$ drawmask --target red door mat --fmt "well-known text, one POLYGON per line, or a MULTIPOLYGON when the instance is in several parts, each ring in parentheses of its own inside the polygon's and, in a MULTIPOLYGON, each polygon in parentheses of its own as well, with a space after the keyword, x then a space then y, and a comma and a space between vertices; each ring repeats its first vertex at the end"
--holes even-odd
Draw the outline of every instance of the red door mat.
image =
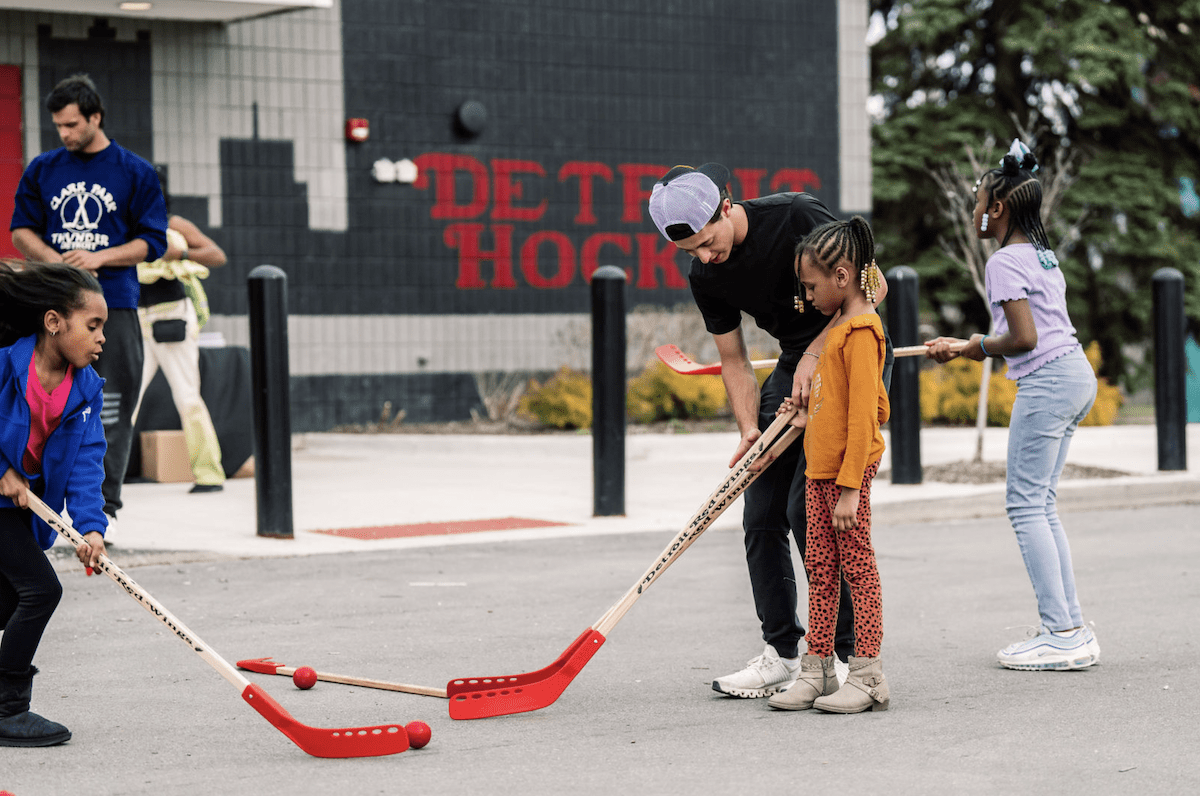
POLYGON ((315 530, 316 533, 367 540, 400 538, 435 535, 445 535, 489 531, 539 528, 570 525, 567 523, 512 517, 448 522, 432 522, 413 524, 315 530))

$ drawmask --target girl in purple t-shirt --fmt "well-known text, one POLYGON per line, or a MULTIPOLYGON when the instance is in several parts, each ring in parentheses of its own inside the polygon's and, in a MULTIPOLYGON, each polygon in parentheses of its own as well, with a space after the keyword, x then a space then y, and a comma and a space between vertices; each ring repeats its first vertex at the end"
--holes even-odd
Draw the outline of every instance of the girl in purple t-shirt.
POLYGON ((988 259, 984 280, 996 331, 992 336, 974 334, 958 354, 949 349, 955 338, 940 337, 927 343, 929 357, 943 363, 961 355, 981 362, 987 357, 1005 357, 1009 377, 1019 383, 1012 411, 1008 441, 1006 507, 1039 604, 1040 626, 1032 638, 1004 647, 996 656, 1001 667, 1023 670, 1068 670, 1088 667, 1098 661, 1100 650, 1093 631, 1084 622, 1076 590, 1069 545, 1056 508, 1056 491, 1073 432, 1092 407, 1098 383, 1076 337, 1067 311, 1064 279, 1041 222, 1042 189, 1034 174, 1037 160, 1022 143, 1015 141, 998 168, 985 173, 977 183, 973 224, 978 238, 997 238, 1001 248, 988 259))

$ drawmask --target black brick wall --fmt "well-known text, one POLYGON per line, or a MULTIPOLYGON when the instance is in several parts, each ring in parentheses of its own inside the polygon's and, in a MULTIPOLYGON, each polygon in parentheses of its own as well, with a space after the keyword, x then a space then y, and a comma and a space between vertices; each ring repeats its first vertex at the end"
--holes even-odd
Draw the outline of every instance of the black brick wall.
MULTIPOLYGON (((421 1, 343 0, 345 115, 369 119, 370 141, 347 146, 350 229, 343 235, 308 230, 305 185, 293 182, 291 142, 231 141, 222 142, 223 232, 237 262, 211 279, 214 305, 227 312, 244 312, 244 273, 267 257, 290 271, 292 312, 326 314, 586 312, 589 298, 580 256, 590 237, 603 234, 619 242, 600 247, 599 262, 632 268, 630 304, 686 302, 688 295, 677 276, 673 287, 661 270, 645 278, 638 255, 643 247, 665 249, 645 211, 645 195, 627 197, 622 167, 641 168, 635 188, 646 193, 656 177, 675 163, 720 160, 732 169, 754 169, 763 174, 758 193, 770 193, 769 180, 783 169, 812 169, 821 186, 812 190, 836 211, 838 204, 836 0, 648 3, 625 0, 421 1), (435 154, 467 157, 484 167, 490 188, 480 213, 469 218, 434 219, 435 174, 425 169, 425 187, 375 182, 370 167, 378 158, 420 160, 435 154), (459 250, 446 242, 453 223, 479 225, 478 247, 494 250, 499 228, 510 228, 513 286, 497 286, 493 262, 479 264, 480 287, 459 288, 459 250), (497 218, 495 160, 535 163, 546 175, 517 174, 513 207, 527 208, 545 201, 545 211, 535 220, 497 218), (593 180, 592 218, 580 219, 580 180, 558 178, 564 164, 590 163, 608 173, 593 180), (471 99, 488 109, 487 127, 479 136, 467 136, 455 123, 456 108, 471 99), (536 266, 521 262, 521 248, 538 233, 554 238, 536 248, 536 266), (532 286, 526 269, 547 283, 560 276, 555 286, 532 286)), ((466 204, 473 183, 459 172, 454 201, 466 204)), ((682 276, 687 264, 680 254, 673 265, 682 276)), ((746 198, 746 188, 735 180, 735 198, 746 198)))
MULTIPOLYGON (((675 163, 719 160, 731 168, 762 169, 768 177, 783 169, 813 169, 821 183, 816 193, 835 211, 839 206, 836 0, 775 0, 644 3, 639 0, 518 0, 494 2, 343 0, 346 116, 368 118, 372 129, 369 143, 348 146, 351 237, 364 239, 354 261, 388 272, 384 285, 373 284, 369 312, 586 312, 588 291, 577 260, 588 237, 600 233, 628 237, 631 255, 611 245, 601 249, 603 263, 637 268, 638 234, 653 233, 656 245, 662 246, 640 198, 635 219, 626 218, 620 167, 625 163, 653 167, 638 183, 647 192, 657 176, 675 163), (463 154, 488 167, 494 159, 533 161, 547 176, 522 176, 520 207, 547 201, 545 215, 534 221, 495 220, 494 186, 485 211, 466 222, 483 225, 481 249, 495 248, 494 226, 512 226, 514 288, 457 289, 458 253, 445 242, 449 221, 431 218, 435 188, 375 183, 369 172, 376 158, 397 159, 431 153, 463 154), (576 252, 569 283, 561 287, 530 287, 519 262, 520 246, 539 230, 562 233, 576 252), (594 223, 579 223, 579 181, 557 179, 563 165, 579 161, 610 167, 614 181, 595 180, 594 223), (452 121, 457 107, 466 100, 480 101, 488 110, 487 128, 477 137, 464 136, 452 121)), ((631 303, 672 303, 689 299, 685 288, 639 286, 635 271, 631 303)), ((561 273, 553 245, 538 248, 538 270, 542 275, 561 273)), ((458 198, 464 202, 470 182, 459 178, 458 198)), ((486 282, 495 266, 485 262, 479 271, 486 282)), ((684 274, 685 258, 680 254, 676 267, 684 274)))
MULTIPOLYGON (((837 0, 677 0, 655 3, 627 0, 342 0, 345 115, 370 121, 370 141, 346 144, 350 228, 342 234, 308 228, 308 185, 295 182, 291 141, 222 141, 223 228, 218 233, 232 259, 208 279, 209 300, 219 313, 246 313, 246 275, 259 263, 277 264, 289 273, 289 310, 294 314, 380 314, 587 313, 590 304, 582 254, 600 244, 593 262, 630 269, 629 306, 687 302, 686 259, 658 235, 644 207, 653 180, 672 165, 717 160, 733 169, 735 199, 772 192, 771 179, 782 179, 779 189, 796 189, 796 175, 836 213, 838 208, 837 0), (452 201, 438 193, 436 161, 454 157, 477 165, 489 182, 480 204, 467 212, 475 182, 458 172, 452 201), (488 259, 480 262, 473 280, 457 241, 474 234, 485 252, 507 238, 512 249, 507 271, 488 259), (378 183, 370 175, 373 162, 411 158, 426 168, 418 184, 378 183), (470 136, 455 121, 456 110, 468 99, 483 103, 489 117, 482 133, 470 136), (508 204, 497 200, 497 165, 515 160, 545 174, 518 172, 508 204), (601 174, 591 181, 594 202, 583 211, 580 178, 559 176, 574 163, 601 174), (464 218, 435 217, 452 204, 464 218)), ((322 430, 336 424, 376 420, 384 399, 407 410, 410 421, 463 419, 478 402, 469 374, 293 377, 293 419, 297 430, 322 430)))

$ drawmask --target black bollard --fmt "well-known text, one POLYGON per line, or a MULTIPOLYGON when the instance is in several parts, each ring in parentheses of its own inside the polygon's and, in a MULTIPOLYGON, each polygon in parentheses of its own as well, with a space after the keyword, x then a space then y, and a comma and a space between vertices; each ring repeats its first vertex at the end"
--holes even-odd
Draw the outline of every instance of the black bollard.
MULTIPOLYGON (((892 469, 891 480, 893 484, 922 484, 922 472, 920 442, 920 410, 919 375, 920 357, 900 357, 895 360, 889 397, 891 408, 889 424, 892 469)), ((886 301, 888 330, 895 347, 918 345, 918 338, 919 296, 919 276, 912 267, 898 266, 887 271, 888 293, 886 301)))
POLYGON ((593 273, 591 285, 592 309, 592 348, 594 516, 617 516, 625 513, 626 358, 625 272, 616 266, 603 266, 593 273))
POLYGON ((258 536, 293 539, 290 402, 287 323, 288 319, 286 291, 287 277, 284 271, 272 265, 259 265, 248 275, 250 340, 255 441, 255 466, 258 536))
POLYGON ((1186 327, 1183 274, 1175 268, 1164 267, 1156 271, 1152 278, 1155 372, 1155 412, 1157 431, 1158 470, 1187 470, 1186 435, 1187 412, 1186 399, 1186 379, 1187 367, 1185 355, 1186 327))

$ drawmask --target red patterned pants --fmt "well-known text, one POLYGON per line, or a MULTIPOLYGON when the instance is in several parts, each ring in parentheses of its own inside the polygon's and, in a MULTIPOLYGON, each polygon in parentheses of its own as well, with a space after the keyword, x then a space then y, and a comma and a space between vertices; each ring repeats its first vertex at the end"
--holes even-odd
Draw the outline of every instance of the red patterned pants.
POLYGON ((807 480, 806 492, 807 530, 806 568, 809 586, 809 631, 807 637, 807 653, 823 657, 833 654, 834 632, 839 606, 839 579, 843 573, 848 583, 852 600, 856 640, 855 657, 878 657, 882 639, 882 606, 880 582, 870 535, 871 522, 870 487, 879 465, 878 461, 867 468, 861 489, 857 515, 858 528, 848 531, 834 531, 831 515, 843 489, 833 480, 807 480))

